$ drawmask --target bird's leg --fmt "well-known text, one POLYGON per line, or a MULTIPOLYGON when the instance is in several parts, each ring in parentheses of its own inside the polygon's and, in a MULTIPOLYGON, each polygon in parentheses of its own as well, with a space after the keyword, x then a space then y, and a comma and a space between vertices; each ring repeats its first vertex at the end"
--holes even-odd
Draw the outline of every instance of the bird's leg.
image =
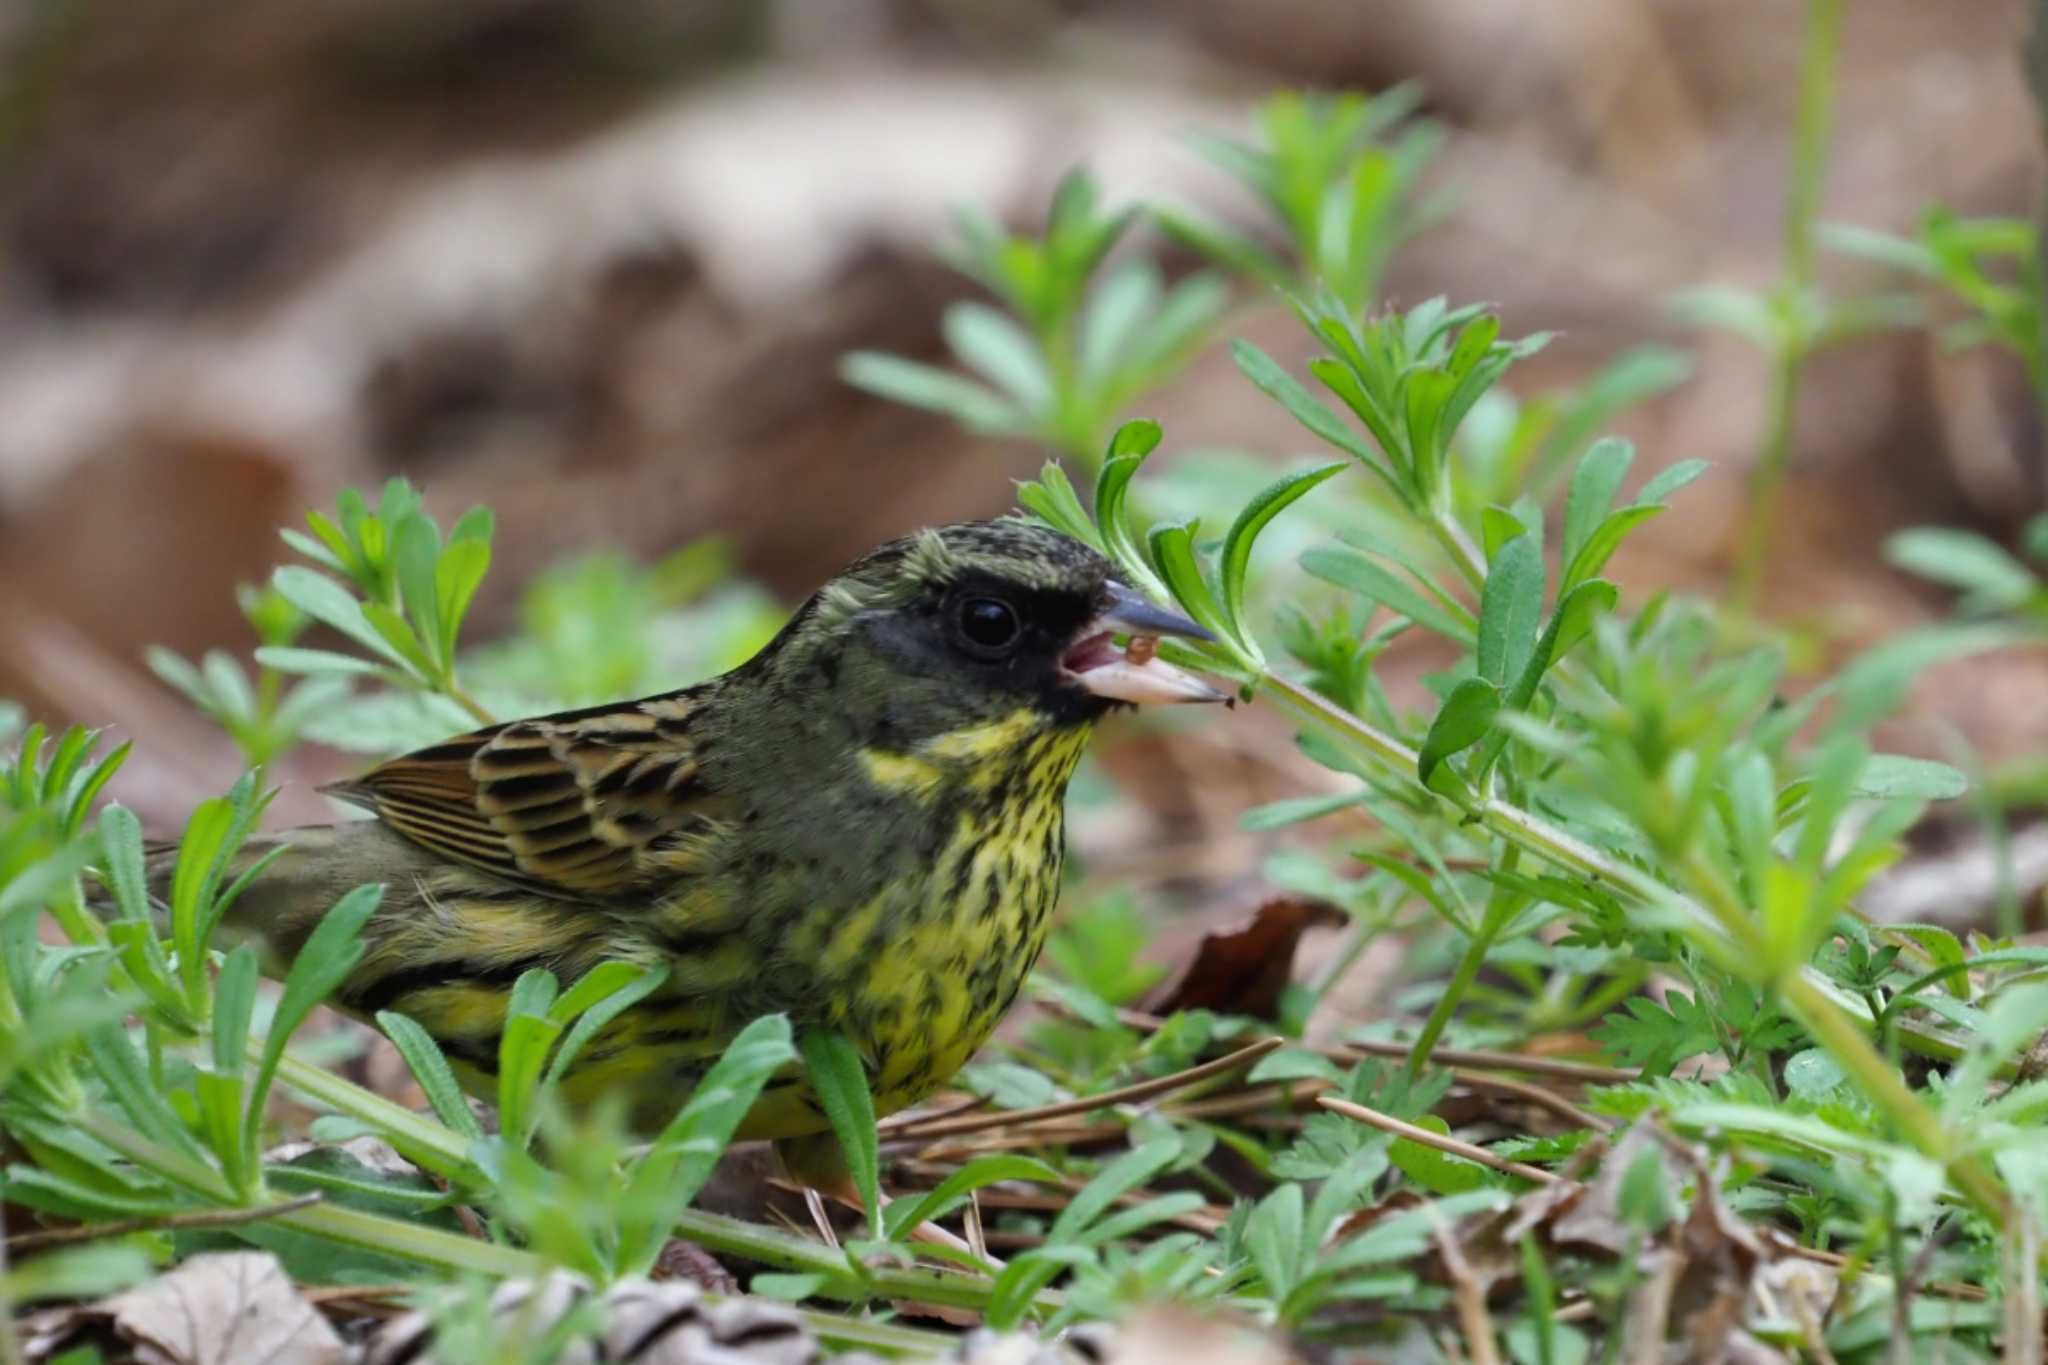
MULTIPOLYGON (((807 1138, 777 1140, 775 1147, 790 1178, 803 1189, 807 1208, 825 1241, 836 1249, 839 1244, 826 1213, 823 1200, 828 1198, 857 1211, 864 1211, 864 1203, 845 1165, 835 1139, 828 1134, 807 1138)), ((910 1240, 966 1253, 999 1272, 1003 1264, 938 1224, 926 1221, 908 1231, 910 1240)), ((878 1195, 884 1208, 890 1201, 886 1194, 878 1195)))
MULTIPOLYGON (((806 1207, 812 1218, 815 1227, 824 1242, 835 1251, 841 1249, 820 1189, 806 1183, 803 1187, 803 1195, 806 1207)), ((860 1207, 858 1197, 850 1201, 855 1208, 860 1207)), ((834 1197, 840 1197, 835 1190, 834 1197)))

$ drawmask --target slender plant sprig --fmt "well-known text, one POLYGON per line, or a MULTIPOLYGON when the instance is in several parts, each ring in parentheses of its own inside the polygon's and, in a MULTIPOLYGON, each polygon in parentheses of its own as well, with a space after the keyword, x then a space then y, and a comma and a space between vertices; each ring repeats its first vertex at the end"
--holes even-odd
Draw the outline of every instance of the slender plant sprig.
POLYGON ((1874 331, 1916 324, 1922 314, 1911 300, 1889 295, 1837 300, 1820 288, 1816 275, 1818 207, 1824 183, 1833 118, 1835 70, 1840 44, 1842 0, 1808 0, 1792 161, 1783 220, 1783 256, 1779 280, 1767 294, 1719 284, 1684 291, 1673 302, 1680 316, 1697 324, 1729 331, 1751 342, 1769 358, 1771 374, 1764 433, 1751 476, 1743 539, 1737 559, 1732 602, 1738 611, 1753 612, 1758 604, 1797 440, 1797 404, 1805 366, 1816 352, 1874 331))
POLYGON ((1330 353, 1310 362, 1309 371, 1366 429, 1363 437, 1275 361, 1249 342, 1233 342, 1233 354, 1243 374, 1310 431, 1358 462, 1392 492, 1398 506, 1435 539, 1466 585, 1476 587, 1486 579, 1487 564, 1480 546, 1455 515, 1453 441, 1472 408, 1516 360, 1540 350, 1550 338, 1544 333, 1511 342, 1500 340, 1500 322, 1476 305, 1451 310, 1441 298, 1360 323, 1336 297, 1326 292, 1297 305, 1298 316, 1330 353))
POLYGON ((1967 310, 1966 317, 1940 327, 1942 342, 1957 349, 1989 343, 2001 346, 2018 358, 2038 402, 2048 393, 2048 350, 2044 350, 2041 265, 2035 224, 2016 218, 1961 218, 1938 204, 1925 211, 1914 237, 1906 238, 1847 225, 1829 224, 1818 230, 1821 241, 1836 250, 1909 273, 1940 286, 1967 310))
MULTIPOLYGON (((1489 764, 1506 749, 1494 726, 1508 726, 1535 698, 1521 683, 1544 640, 1585 639, 1613 605, 1591 577, 1578 583, 1592 592, 1579 614, 1568 610, 1569 594, 1540 627, 1544 591, 1539 525, 1504 508, 1484 518, 1477 534, 1453 521, 1444 454, 1459 419, 1514 358, 1496 352, 1497 327, 1479 327, 1472 345, 1451 332, 1477 315, 1430 305, 1418 320, 1396 316, 1352 331, 1340 313, 1323 306, 1305 318, 1342 359, 1328 359, 1311 368, 1365 426, 1370 444, 1280 368, 1256 352, 1239 351, 1248 374, 1310 429, 1362 462, 1417 520, 1424 520, 1460 572, 1479 587, 1480 610, 1475 616, 1425 575, 1417 575, 1428 594, 1411 591, 1397 601, 1421 600, 1425 616, 1448 621, 1463 636, 1466 619, 1475 656, 1465 701, 1447 702, 1432 725, 1440 749, 1452 754, 1483 742, 1489 764), (1493 714, 1480 689, 1494 688, 1493 714)), ((1817 937, 1871 868, 1871 853, 1853 858, 1836 878, 1817 860, 1828 847, 1824 836, 1844 812, 1870 755, 1842 750, 1827 791, 1838 803, 1810 813, 1801 824, 1802 872, 1767 879, 1783 896, 1765 906, 1760 924, 1737 890, 1739 878, 1701 850, 1699 816, 1715 791, 1720 751, 1705 746, 1690 753, 1681 822, 1652 844, 1670 857, 1671 882, 1643 870, 1553 825, 1510 796, 1439 780, 1430 789, 1454 800, 1464 819, 1554 865, 1623 891, 1666 927, 1686 935, 1724 969, 1752 974, 1827 1046, 1912 1139, 1986 1208, 2005 1200, 1997 1179, 1970 1158, 1844 1012, 1839 992, 1808 964, 1817 937)), ((1053 475, 1020 493, 1023 505, 1118 560, 1136 583, 1174 597, 1226 643, 1200 653, 1247 688, 1254 688, 1349 752, 1349 763, 1429 781, 1445 769, 1439 752, 1424 779, 1423 751, 1270 673, 1258 676, 1253 656, 1239 646, 1249 631, 1216 609, 1221 598, 1199 571, 1167 573, 1159 548, 1176 544, 1170 528, 1139 553, 1136 535, 1109 518, 1121 518, 1123 505, 1099 486, 1092 521, 1068 482, 1053 475)), ((1602 447, 1581 463, 1576 498, 1567 498, 1568 582, 1576 562, 1597 539, 1604 547, 1590 557, 1594 568, 1655 508, 1610 509, 1627 463, 1602 447)), ((1910 814, 1893 814, 1876 830, 1869 848, 1884 849, 1910 814)), ((1657 784, 1670 780, 1668 743, 1649 751, 1657 784)), ((1120 455, 1150 450, 1154 438, 1146 432, 1104 464, 1106 477, 1120 455)), ((1733 718, 1726 738, 1748 717, 1741 706, 1723 708, 1733 718)))
POLYGON ((0 957, 0 1097, 21 1093, 52 1104, 77 1103, 82 1093, 62 1054, 90 1029, 123 1015, 130 997, 105 959, 105 936, 84 906, 79 877, 98 851, 87 827, 91 804, 127 757, 128 745, 95 759, 96 734, 75 727, 54 743, 42 726, 30 726, 13 755, 0 756, 0 957), (50 912, 77 946, 51 960, 39 943, 37 912, 50 912))
MULTIPOLYGON (((1967 617, 2009 618, 2025 635, 2037 636, 2048 624, 2048 585, 2037 570, 1988 537, 1953 528, 1923 527, 1897 533, 1886 543, 1886 556, 1894 566, 1958 591, 1957 612, 1967 617)), ((2022 533, 2023 551, 2035 563, 2048 563, 2048 515, 2033 519, 2022 533)))
MULTIPOLYGON (((335 676, 305 677, 287 689, 279 669, 260 664, 253 680, 240 661, 224 650, 211 650, 196 664, 168 649, 154 645, 145 652, 148 665, 157 676, 182 694, 234 740, 249 768, 262 769, 297 744, 308 721, 349 694, 348 680, 335 676)), ((238 601, 257 636, 259 649, 289 649, 310 622, 304 613, 273 589, 244 586, 238 590, 238 601)))
POLYGON ((1460 476, 1452 482, 1457 516, 1475 521, 1489 505, 1507 506, 1523 498, 1547 507, 1562 488, 1586 450, 1619 415, 1678 386, 1690 377, 1695 366, 1687 353, 1659 345, 1642 345, 1621 353, 1582 382, 1521 399, 1498 384, 1484 392, 1460 425, 1456 446, 1460 476))
POLYGON ((1418 87, 1399 85, 1370 98, 1354 93, 1279 93, 1254 111, 1255 143, 1205 133, 1192 139, 1196 151, 1253 193, 1286 244, 1284 257, 1242 234, 1185 209, 1156 205, 1151 213, 1169 236, 1247 281, 1292 294, 1327 288, 1354 317, 1374 306, 1389 259, 1428 219, 1416 202, 1420 180, 1443 142, 1443 130, 1432 121, 1412 117, 1421 100, 1418 87))
POLYGON ((949 306, 942 321, 945 338, 954 356, 975 378, 879 352, 851 352, 842 363, 842 376, 857 387, 906 404, 946 413, 973 431, 1040 440, 1087 468, 1095 461, 1111 425, 1134 399, 1172 378, 1206 342, 1228 301, 1228 288, 1218 276, 1199 272, 1167 287, 1156 264, 1140 256, 1109 265, 1105 259, 1137 219, 1134 209, 1104 210, 1092 176, 1078 169, 1060 183, 1042 236, 1011 234, 979 212, 963 211, 949 261, 1003 302, 1009 314, 971 300, 949 306))
POLYGON ((308 617, 340 633, 364 652, 360 655, 285 646, 266 646, 257 652, 258 663, 282 672, 348 678, 372 677, 394 687, 449 698, 481 725, 494 718, 463 689, 456 676, 456 647, 461 625, 490 563, 493 517, 487 508, 473 508, 456 521, 444 543, 438 523, 424 510, 419 494, 402 478, 386 484, 375 512, 357 490, 345 490, 338 499, 336 516, 308 513, 309 535, 287 529, 281 533, 288 544, 327 572, 296 566, 281 566, 271 578, 274 591, 308 617))

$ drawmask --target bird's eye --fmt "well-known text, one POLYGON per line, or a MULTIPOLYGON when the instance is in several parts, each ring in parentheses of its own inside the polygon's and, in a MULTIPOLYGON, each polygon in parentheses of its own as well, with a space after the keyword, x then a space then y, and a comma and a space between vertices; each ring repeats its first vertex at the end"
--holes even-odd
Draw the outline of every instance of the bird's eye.
POLYGON ((976 652, 992 656, 999 654, 1016 644, 1021 634, 1021 624, 1014 608, 1008 603, 996 598, 978 597, 964 600, 957 609, 957 621, 960 638, 976 652))

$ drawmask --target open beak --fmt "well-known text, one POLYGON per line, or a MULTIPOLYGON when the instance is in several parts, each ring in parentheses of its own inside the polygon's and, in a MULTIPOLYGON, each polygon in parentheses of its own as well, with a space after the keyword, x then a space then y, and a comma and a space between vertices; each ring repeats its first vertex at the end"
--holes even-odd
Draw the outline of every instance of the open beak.
POLYGON ((1084 628, 1061 658, 1061 670, 1077 684, 1100 697, 1137 704, 1227 701, 1228 696, 1190 673, 1163 661, 1155 655, 1157 637, 1166 636, 1214 642, 1213 634, 1176 612, 1161 607, 1121 584, 1110 583, 1106 608, 1084 628), (1127 635, 1129 644, 1120 650, 1113 636, 1127 635))

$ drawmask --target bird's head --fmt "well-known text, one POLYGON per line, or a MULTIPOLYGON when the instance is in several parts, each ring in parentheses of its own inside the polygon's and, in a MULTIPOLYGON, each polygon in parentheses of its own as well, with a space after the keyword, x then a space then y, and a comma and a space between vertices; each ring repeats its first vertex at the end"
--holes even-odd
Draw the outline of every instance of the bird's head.
POLYGON ((1116 637, 1148 642, 1163 635, 1207 641, 1209 633, 1176 612, 1157 606, 1118 580, 1112 564, 1097 552, 1047 527, 1018 519, 1000 519, 931 529, 882 546, 852 564, 805 604, 770 651, 777 671, 829 688, 897 744, 929 739, 1028 712, 1043 727, 1084 726, 1119 704, 1222 701, 1226 694, 1154 656, 1146 645, 1129 654, 1116 637))

